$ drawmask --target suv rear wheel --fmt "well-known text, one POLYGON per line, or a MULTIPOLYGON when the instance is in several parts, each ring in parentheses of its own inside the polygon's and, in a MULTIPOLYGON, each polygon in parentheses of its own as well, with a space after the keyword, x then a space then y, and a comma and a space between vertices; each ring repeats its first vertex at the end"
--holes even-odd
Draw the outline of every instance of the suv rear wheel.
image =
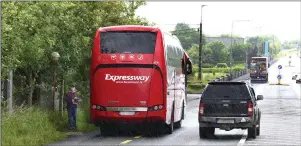
POLYGON ((208 138, 214 136, 215 130, 215 128, 211 127, 199 127, 199 137, 202 138, 208 138))
POLYGON ((248 138, 252 138, 255 139, 257 135, 257 130, 256 125, 251 126, 253 127, 248 128, 248 138))
POLYGON ((260 134, 260 119, 259 119, 257 124, 256 131, 257 132, 256 135, 259 136, 260 134))
POLYGON ((100 129, 101 135, 105 137, 106 136, 111 136, 117 133, 118 131, 118 127, 110 124, 107 124, 100 127, 100 129))

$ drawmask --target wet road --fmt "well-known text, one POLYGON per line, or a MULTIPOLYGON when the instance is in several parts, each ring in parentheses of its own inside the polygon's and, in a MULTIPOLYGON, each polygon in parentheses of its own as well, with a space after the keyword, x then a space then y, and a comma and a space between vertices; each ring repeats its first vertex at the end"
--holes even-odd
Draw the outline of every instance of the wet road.
POLYGON ((129 136, 131 135, 120 135, 112 137, 102 137, 98 134, 91 132, 89 136, 85 135, 55 143, 59 145, 132 145, 234 145, 232 146, 241 145, 301 145, 300 141, 301 137, 300 130, 301 132, 300 123, 301 119, 300 112, 301 114, 300 97, 300 86, 290 79, 293 72, 300 71, 300 58, 293 58, 293 67, 287 67, 288 62, 288 58, 283 58, 269 68, 269 76, 270 82, 263 84, 253 84, 256 94, 260 94, 264 96, 264 100, 258 102, 262 112, 261 127, 261 135, 254 139, 246 139, 246 130, 235 130, 227 131, 216 129, 215 138, 211 139, 200 139, 198 135, 198 123, 197 119, 198 109, 198 95, 189 95, 189 99, 186 116, 181 129, 176 129, 172 135, 164 135, 153 137, 148 137, 140 134, 129 136), (277 78, 278 71, 277 67, 280 63, 283 67, 281 73, 283 76, 282 82, 287 84, 290 86, 272 85, 268 85, 271 83, 277 83, 277 78))
POLYGON ((300 58, 297 58, 297 56, 292 56, 292 65, 290 68, 288 65, 288 57, 280 60, 269 69, 269 75, 270 83, 277 83, 277 76, 279 71, 276 66, 280 65, 284 66, 283 67, 280 72, 283 76, 281 83, 289 85, 287 86, 276 85, 260 84, 254 84, 255 89, 257 94, 264 94, 264 100, 260 101, 259 104, 262 112, 261 127, 261 135, 254 140, 247 140, 243 145, 301 145, 301 122, 301 107, 300 92, 301 84, 296 84, 294 80, 292 80, 292 73, 296 72, 300 72, 300 58))

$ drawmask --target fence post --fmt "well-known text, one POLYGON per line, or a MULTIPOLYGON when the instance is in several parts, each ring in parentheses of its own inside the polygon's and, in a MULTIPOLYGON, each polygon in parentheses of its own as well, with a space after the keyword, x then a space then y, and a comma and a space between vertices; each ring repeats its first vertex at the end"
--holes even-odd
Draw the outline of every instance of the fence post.
POLYGON ((8 73, 8 77, 7 92, 7 104, 8 112, 11 114, 13 110, 12 111, 12 106, 13 98, 12 100, 13 96, 12 98, 13 79, 13 71, 11 68, 8 73))
POLYGON ((61 116, 63 116, 63 111, 64 107, 63 109, 64 103, 63 105, 64 101, 63 103, 64 99, 64 94, 65 96, 64 90, 65 86, 64 88, 64 78, 61 83, 61 97, 59 98, 60 102, 60 106, 59 104, 60 110, 59 108, 61 116))

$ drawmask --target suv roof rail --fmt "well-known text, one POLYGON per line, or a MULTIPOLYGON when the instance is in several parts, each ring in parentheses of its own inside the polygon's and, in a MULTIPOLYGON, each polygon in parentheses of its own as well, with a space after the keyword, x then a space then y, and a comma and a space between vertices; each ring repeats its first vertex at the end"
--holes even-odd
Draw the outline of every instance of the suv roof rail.
POLYGON ((245 81, 241 81, 249 85, 251 85, 251 84, 250 80, 243 80, 245 81))
POLYGON ((241 85, 248 84, 246 82, 236 81, 214 81, 212 82, 207 83, 210 85, 241 85))

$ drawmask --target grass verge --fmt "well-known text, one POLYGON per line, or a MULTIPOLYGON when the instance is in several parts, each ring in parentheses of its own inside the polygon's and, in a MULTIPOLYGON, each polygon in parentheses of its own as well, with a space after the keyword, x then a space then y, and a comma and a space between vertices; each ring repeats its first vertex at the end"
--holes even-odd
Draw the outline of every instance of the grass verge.
MULTIPOLYGON (((13 114, 2 113, 2 145, 44 145, 52 143, 56 141, 61 140, 68 137, 66 132, 67 130, 67 113, 64 111, 63 116, 58 113, 52 111, 48 111, 37 107, 32 107, 30 108, 22 108, 15 110, 13 114)), ((87 121, 85 111, 78 109, 78 115, 77 119, 78 129, 79 132, 85 132, 90 131, 96 128, 92 125, 88 124, 87 121)))
POLYGON ((197 72, 194 77, 190 77, 188 81, 189 82, 188 85, 187 92, 190 93, 198 93, 202 92, 206 84, 210 81, 223 76, 226 76, 226 73, 203 73, 203 78, 202 85, 198 79, 197 81, 197 72))

